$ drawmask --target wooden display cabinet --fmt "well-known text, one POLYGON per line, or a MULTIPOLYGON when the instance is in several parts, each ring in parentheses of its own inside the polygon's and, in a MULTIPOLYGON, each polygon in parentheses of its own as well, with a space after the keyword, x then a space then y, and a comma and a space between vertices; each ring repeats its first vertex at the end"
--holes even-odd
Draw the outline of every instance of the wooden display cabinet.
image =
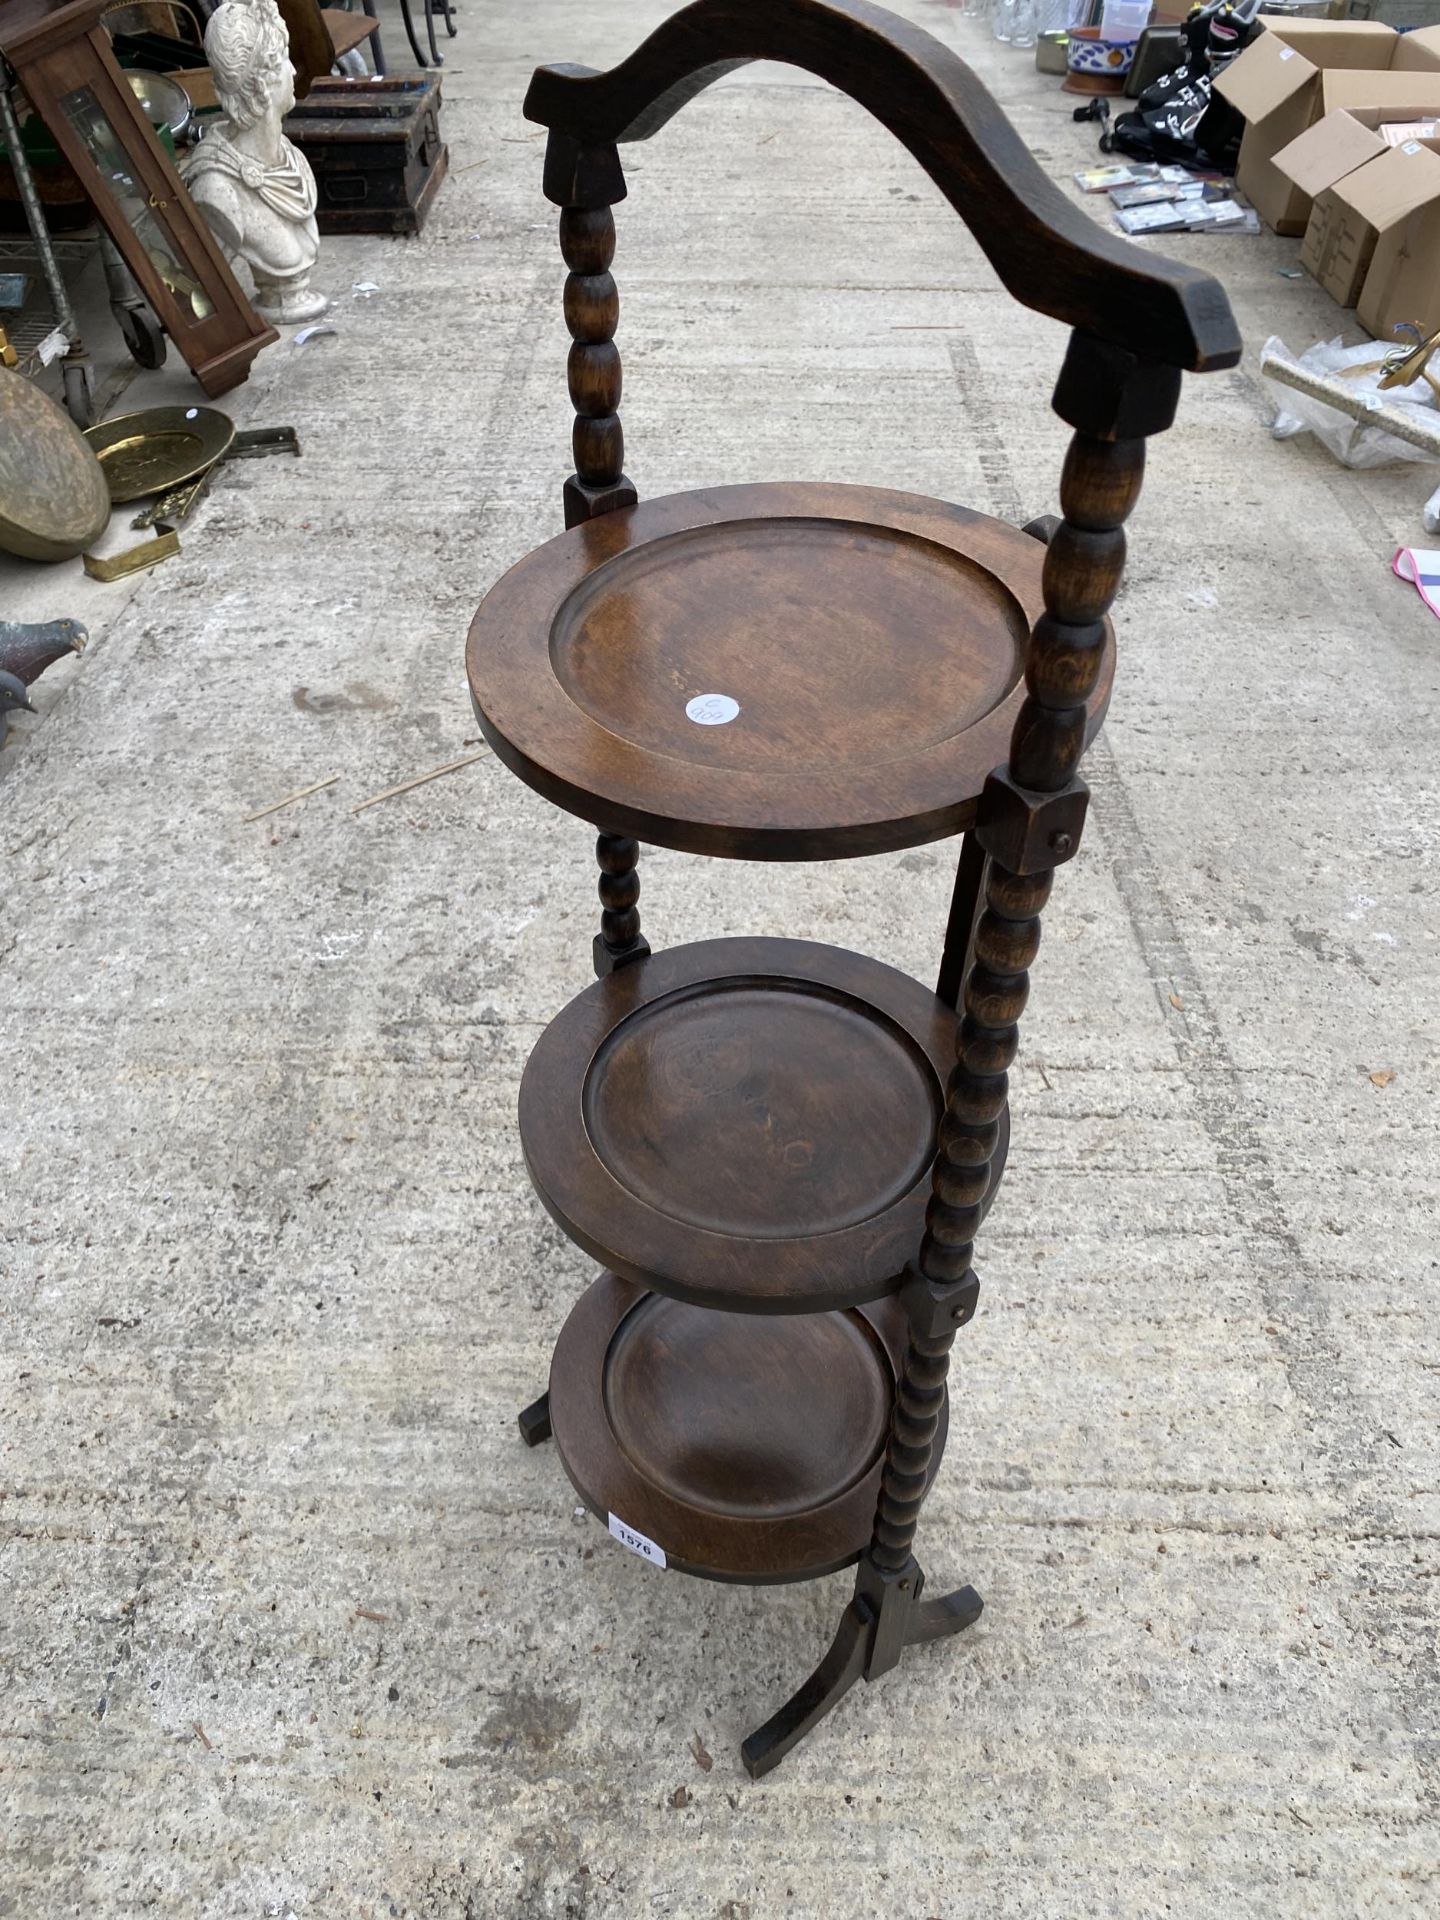
POLYGON ((217 396, 244 381, 255 354, 279 336, 253 309, 126 81, 99 20, 107 0, 0 0, 0 51, 85 188, 100 218, 161 324, 209 396, 217 396))

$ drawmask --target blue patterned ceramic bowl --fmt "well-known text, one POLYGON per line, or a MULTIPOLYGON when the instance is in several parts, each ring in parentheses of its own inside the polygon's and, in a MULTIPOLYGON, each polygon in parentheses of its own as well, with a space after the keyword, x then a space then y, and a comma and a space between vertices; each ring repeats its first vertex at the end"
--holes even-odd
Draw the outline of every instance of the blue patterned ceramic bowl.
POLYGON ((1136 40, 1110 41, 1100 38, 1100 28, 1071 28, 1068 52, 1068 68, 1071 73, 1083 73, 1121 79, 1127 74, 1133 62, 1137 44, 1136 40))

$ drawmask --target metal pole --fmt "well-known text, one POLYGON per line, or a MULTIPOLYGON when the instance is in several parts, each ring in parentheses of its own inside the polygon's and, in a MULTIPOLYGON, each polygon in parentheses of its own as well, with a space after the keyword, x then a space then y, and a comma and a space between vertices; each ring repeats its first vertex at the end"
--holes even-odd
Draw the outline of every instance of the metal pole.
POLYGON ((63 330, 73 347, 79 344, 79 331, 68 297, 23 144, 11 92, 15 77, 8 64, 0 57, 0 130, 5 140, 29 229, 41 261, 58 326, 63 330))

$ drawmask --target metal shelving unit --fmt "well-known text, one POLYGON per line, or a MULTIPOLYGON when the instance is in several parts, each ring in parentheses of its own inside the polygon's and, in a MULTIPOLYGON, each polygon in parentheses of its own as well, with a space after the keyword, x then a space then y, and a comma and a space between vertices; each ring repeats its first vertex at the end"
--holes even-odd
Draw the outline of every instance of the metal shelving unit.
POLYGON ((29 299, 14 316, 0 316, 0 322, 18 355, 17 370, 30 377, 59 357, 65 405, 76 425, 83 429, 93 422, 93 381, 90 363, 66 288, 63 266, 83 262, 94 240, 71 238, 57 241, 49 232, 22 141, 14 100, 14 74, 0 58, 0 128, 26 217, 29 237, 0 236, 0 271, 37 271, 49 298, 49 315, 29 299), (50 355, 45 346, 59 333, 67 343, 62 354, 50 355))

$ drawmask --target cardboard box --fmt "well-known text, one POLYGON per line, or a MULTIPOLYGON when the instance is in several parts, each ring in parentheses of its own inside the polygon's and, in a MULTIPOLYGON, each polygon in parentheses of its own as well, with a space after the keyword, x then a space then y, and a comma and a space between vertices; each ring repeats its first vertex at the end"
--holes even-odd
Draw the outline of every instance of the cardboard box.
POLYGON ((1368 175, 1381 176, 1372 184, 1368 182, 1361 210, 1369 212, 1377 240, 1356 308, 1357 318, 1376 338, 1391 340, 1397 324, 1410 321, 1428 334, 1440 327, 1440 152, 1424 142, 1410 142, 1366 164, 1337 189, 1349 196, 1368 175))
POLYGON ((1382 136, 1358 115, 1340 111, 1326 116, 1275 156, 1275 166, 1313 199, 1300 254, 1301 264, 1342 306, 1354 305, 1364 275, 1344 229, 1342 203, 1333 188, 1358 168, 1387 150, 1382 136))
POLYGON ((1386 173, 1370 176, 1370 164, 1393 150, 1384 139, 1383 124, 1390 107, 1331 112, 1274 156, 1274 167, 1304 193, 1314 196, 1301 250, 1301 263, 1341 306, 1354 306, 1359 296, 1378 237, 1375 215, 1386 213, 1386 173))
POLYGON ((1317 277, 1341 306, 1359 305, 1381 240, 1411 214, 1440 199, 1440 156, 1417 144, 1390 151, 1348 176, 1325 195, 1330 204, 1325 223, 1324 251, 1317 277))
POLYGON ((1398 119, 1416 109, 1440 111, 1440 26, 1400 36, 1380 22, 1285 19, 1259 36, 1216 80, 1216 91, 1246 117, 1236 181, 1265 221, 1278 233, 1304 233, 1312 197, 1274 166, 1275 155, 1326 114, 1345 107, 1386 108, 1385 119, 1398 119), (1416 84, 1417 74, 1435 74, 1435 85, 1416 84))
POLYGON ((1356 168, 1387 150, 1387 143, 1380 129, 1388 108, 1337 110, 1326 115, 1273 156, 1276 168, 1307 196, 1316 197, 1356 168))

